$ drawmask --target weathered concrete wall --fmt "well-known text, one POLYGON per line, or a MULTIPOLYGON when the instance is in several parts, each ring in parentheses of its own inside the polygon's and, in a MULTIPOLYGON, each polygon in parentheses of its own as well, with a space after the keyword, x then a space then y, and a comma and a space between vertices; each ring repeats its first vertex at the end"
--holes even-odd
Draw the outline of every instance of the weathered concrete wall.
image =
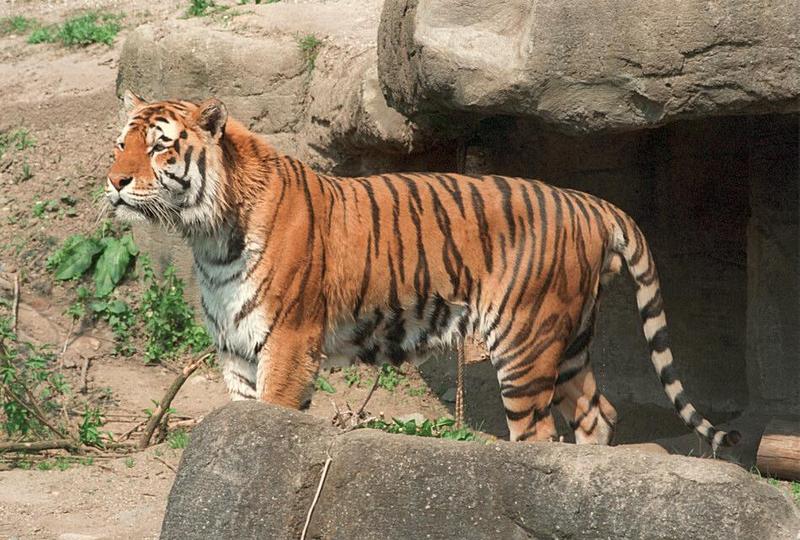
POLYGON ((212 413, 194 430, 171 492, 161 533, 164 540, 203 538, 299 538, 327 457, 332 460, 308 529, 307 539, 380 540, 419 538, 509 539, 552 538, 674 539, 678 538, 795 540, 800 530, 800 511, 785 494, 741 468, 717 461, 654 454, 637 450, 556 444, 471 443, 436 440, 363 430, 343 434, 309 415, 252 402, 238 402, 212 413))

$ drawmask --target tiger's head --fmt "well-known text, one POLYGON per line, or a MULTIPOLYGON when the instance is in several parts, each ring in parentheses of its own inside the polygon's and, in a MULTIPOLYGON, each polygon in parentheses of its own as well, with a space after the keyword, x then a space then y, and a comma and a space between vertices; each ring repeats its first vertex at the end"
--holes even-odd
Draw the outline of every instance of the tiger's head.
POLYGON ((199 103, 184 101, 164 101, 148 103, 127 90, 124 97, 127 120, 114 148, 114 161, 108 172, 105 193, 116 217, 124 221, 146 221, 163 224, 185 232, 214 228, 223 212, 223 185, 224 177, 222 140, 228 118, 223 102, 213 98, 199 103))

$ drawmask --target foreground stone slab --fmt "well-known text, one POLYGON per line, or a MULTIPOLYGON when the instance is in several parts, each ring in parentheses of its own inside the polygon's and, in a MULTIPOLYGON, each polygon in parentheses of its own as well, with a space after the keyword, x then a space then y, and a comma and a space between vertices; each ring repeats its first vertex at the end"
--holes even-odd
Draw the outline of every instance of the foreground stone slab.
POLYGON ((800 511, 785 494, 738 467, 717 461, 661 455, 635 450, 555 444, 463 443, 387 434, 367 429, 344 434, 305 414, 253 402, 237 402, 210 414, 195 431, 185 452, 168 503, 162 534, 163 539, 210 538, 299 538, 327 456, 333 459, 309 528, 308 538, 343 539, 475 538, 556 538, 673 539, 678 538, 795 540, 800 532, 800 511))
POLYGON ((482 115, 522 116, 548 123, 563 131, 576 133, 606 130, 625 130, 662 124, 672 120, 728 114, 751 114, 767 112, 796 112, 800 106, 800 36, 796 31, 796 15, 800 10, 800 0, 710 3, 696 0, 677 3, 632 1, 622 3, 606 0, 592 2, 549 0, 535 2, 496 0, 477 2, 469 0, 386 0, 379 33, 379 77, 390 104, 402 112, 418 116, 445 111, 482 115))

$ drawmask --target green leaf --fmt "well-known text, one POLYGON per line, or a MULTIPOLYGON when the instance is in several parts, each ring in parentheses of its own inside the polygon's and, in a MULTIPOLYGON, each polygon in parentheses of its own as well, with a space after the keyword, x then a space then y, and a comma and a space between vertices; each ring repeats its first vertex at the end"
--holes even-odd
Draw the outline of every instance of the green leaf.
POLYGON ((336 392, 335 388, 322 376, 318 376, 315 385, 316 389, 318 389, 330 394, 332 394, 336 392))
POLYGON ((95 257, 103 248, 93 239, 86 238, 75 244, 66 254, 58 265, 55 277, 58 280, 69 280, 77 278, 81 276, 91 267, 95 257))
POLYGON ((131 257, 129 250, 121 241, 111 237, 101 239, 101 242, 106 246, 95 267, 94 277, 95 281, 95 296, 101 298, 111 293, 124 276, 130 263, 131 257))
POLYGON ((139 253, 139 249, 135 244, 131 235, 126 233, 119 241, 127 248, 129 255, 136 257, 139 253))

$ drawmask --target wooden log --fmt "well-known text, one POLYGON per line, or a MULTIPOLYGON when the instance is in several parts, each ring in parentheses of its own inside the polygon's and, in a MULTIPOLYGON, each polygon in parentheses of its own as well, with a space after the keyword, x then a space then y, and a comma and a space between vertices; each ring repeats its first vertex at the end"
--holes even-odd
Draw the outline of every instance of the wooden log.
POLYGON ((792 422, 783 420, 773 419, 768 424, 761 439, 757 452, 757 467, 761 474, 787 480, 800 480, 800 422, 792 422))

